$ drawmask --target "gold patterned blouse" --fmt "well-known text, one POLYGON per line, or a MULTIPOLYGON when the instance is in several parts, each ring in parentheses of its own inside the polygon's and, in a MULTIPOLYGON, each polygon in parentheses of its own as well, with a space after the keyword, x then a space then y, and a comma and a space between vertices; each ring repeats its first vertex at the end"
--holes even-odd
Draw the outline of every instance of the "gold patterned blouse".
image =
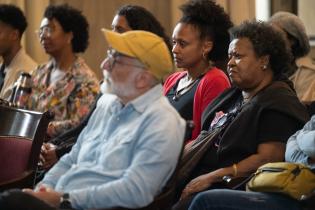
POLYGON ((99 91, 99 83, 95 75, 82 58, 78 57, 75 61, 70 70, 65 73, 62 78, 55 82, 49 84, 51 73, 54 69, 54 66, 52 61, 38 67, 32 74, 32 79, 33 83, 32 92, 28 105, 29 109, 43 112, 48 110, 53 112, 55 116, 53 121, 49 124, 48 134, 51 138, 59 135, 67 130, 72 128, 79 124, 85 115, 89 112, 90 108, 94 101, 99 91))

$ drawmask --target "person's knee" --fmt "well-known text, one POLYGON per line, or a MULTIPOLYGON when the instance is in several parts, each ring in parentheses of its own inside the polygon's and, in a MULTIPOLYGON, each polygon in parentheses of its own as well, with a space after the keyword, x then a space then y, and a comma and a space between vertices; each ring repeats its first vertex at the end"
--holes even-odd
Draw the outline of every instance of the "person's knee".
POLYGON ((194 199, 193 199, 191 204, 189 208, 189 210, 194 210, 198 209, 198 210, 200 209, 201 210, 205 208, 205 207, 208 203, 209 202, 211 202, 211 195, 209 201, 208 198, 209 197, 208 194, 209 194, 208 191, 203 192, 199 193, 198 193, 194 199), (205 201, 206 199, 207 201, 206 203, 205 201))
POLYGON ((234 193, 234 191, 222 189, 214 189, 206 191, 197 194, 195 198, 193 200, 190 206, 189 210, 199 210, 208 209, 209 206, 213 206, 218 205, 225 202, 225 195, 229 194, 234 193))
POLYGON ((0 209, 13 210, 20 210, 21 208, 21 206, 17 206, 16 204, 22 204, 26 202, 27 202, 28 198, 29 195, 28 195, 20 190, 18 189, 12 189, 2 192, 0 195, 0 209))
POLYGON ((20 209, 27 210, 44 210, 42 209, 49 210, 57 210, 56 208, 41 200, 36 197, 17 189, 12 189, 14 190, 9 190, 4 192, 0 194, 0 209, 11 210, 22 210, 20 209))

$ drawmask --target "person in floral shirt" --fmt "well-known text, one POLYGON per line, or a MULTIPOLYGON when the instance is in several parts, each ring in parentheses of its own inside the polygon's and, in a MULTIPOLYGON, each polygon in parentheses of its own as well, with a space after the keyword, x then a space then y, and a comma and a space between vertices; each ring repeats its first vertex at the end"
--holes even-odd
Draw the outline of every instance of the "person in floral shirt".
POLYGON ((39 34, 40 42, 46 53, 50 55, 51 59, 48 63, 41 65, 32 73, 33 87, 31 96, 28 104, 28 108, 34 110, 43 112, 48 110, 53 112, 55 116, 54 120, 49 125, 47 133, 49 137, 54 137, 79 124, 82 119, 89 111, 91 106, 94 101, 99 89, 98 81, 95 75, 82 58, 76 55, 76 53, 84 52, 88 45, 88 24, 86 18, 77 10, 65 4, 56 6, 52 5, 47 7, 40 25, 39 34))
MULTIPOLYGON (((169 37, 165 33, 165 31, 158 20, 154 17, 152 13, 143 7, 136 5, 126 4, 128 5, 124 5, 117 10, 112 22, 112 31, 122 33, 132 30, 143 30, 151 32, 158 35, 158 36, 162 37, 169 49, 171 50, 171 46, 169 37)), ((63 155, 67 153, 71 150, 73 145, 75 144, 80 133, 87 124, 89 119, 94 111, 93 108, 95 109, 98 98, 102 96, 102 93, 105 93, 109 91, 106 81, 101 84, 101 92, 96 99, 94 103, 95 103, 89 114, 83 119, 79 125, 72 129, 52 139, 47 143, 42 146, 41 153, 41 167, 46 170, 53 166, 63 155)), ((104 69, 102 70, 105 80, 108 79, 108 72, 104 69)))

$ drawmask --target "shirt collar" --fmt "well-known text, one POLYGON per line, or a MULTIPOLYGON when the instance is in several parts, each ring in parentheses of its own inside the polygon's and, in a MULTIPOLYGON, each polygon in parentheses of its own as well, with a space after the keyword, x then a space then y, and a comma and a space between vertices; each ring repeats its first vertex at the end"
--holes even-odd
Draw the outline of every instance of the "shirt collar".
MULTIPOLYGON (((5 66, 4 72, 7 73, 12 66, 13 65, 15 64, 15 60, 16 60, 20 57, 25 53, 24 49, 21 47, 20 49, 15 55, 9 64, 10 65, 5 66)), ((4 64, 4 63, 5 62, 1 63, 4 64)))
POLYGON ((125 106, 131 105, 137 112, 141 113, 144 112, 145 109, 157 100, 162 96, 163 96, 162 91, 163 89, 161 84, 158 84, 149 90, 145 93, 133 100, 125 106))
MULTIPOLYGON (((67 71, 67 73, 72 72, 74 74, 76 70, 77 72, 78 68, 78 67, 84 63, 84 61, 81 57, 77 56, 76 57, 76 58, 71 66, 69 67, 70 71, 67 71)), ((47 64, 47 68, 52 70, 53 69, 57 67, 55 67, 55 63, 54 59, 50 59, 47 64)))
POLYGON ((299 68, 304 67, 315 70, 315 65, 313 61, 309 56, 305 56, 305 57, 300 58, 296 60, 296 64, 299 68))

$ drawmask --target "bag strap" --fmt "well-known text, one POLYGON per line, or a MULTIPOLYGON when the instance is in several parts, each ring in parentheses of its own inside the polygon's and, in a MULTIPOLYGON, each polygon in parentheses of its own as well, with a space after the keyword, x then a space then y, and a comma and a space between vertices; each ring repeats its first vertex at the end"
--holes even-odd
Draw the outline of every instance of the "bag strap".
POLYGON ((241 93, 240 89, 236 88, 237 87, 233 87, 226 90, 216 98, 215 97, 214 101, 209 104, 203 112, 202 114, 201 121, 202 130, 207 130, 209 127, 213 118, 214 118, 215 112, 222 110, 223 106, 224 107, 232 101, 239 97, 239 96, 241 93))

